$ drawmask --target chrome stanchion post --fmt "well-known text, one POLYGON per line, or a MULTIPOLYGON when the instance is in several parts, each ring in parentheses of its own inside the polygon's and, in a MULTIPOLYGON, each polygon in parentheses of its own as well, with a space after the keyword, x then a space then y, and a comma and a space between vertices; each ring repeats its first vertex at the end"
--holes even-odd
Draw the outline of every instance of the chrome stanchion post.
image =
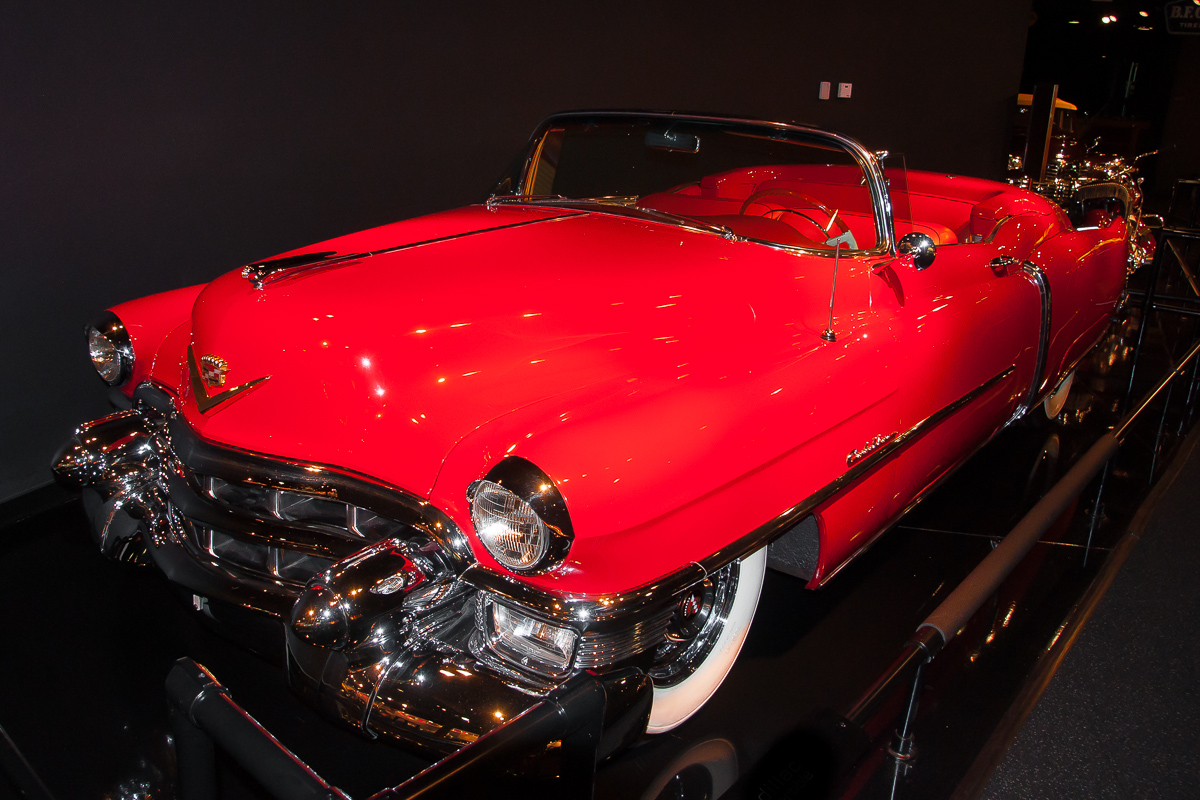
POLYGON ((1156 467, 1160 450, 1162 446, 1162 437, 1167 415, 1169 410, 1174 385, 1173 383, 1168 387, 1156 434, 1152 457, 1147 479, 1149 486, 1153 486, 1156 467))
POLYGON ((1181 426, 1180 433, 1182 433, 1185 427, 1190 427, 1194 415, 1197 383, 1197 380, 1200 375, 1200 359, 1193 363, 1185 404, 1185 423, 1181 426))
POLYGON ((1102 510, 1102 506, 1106 481, 1111 465, 1111 460, 1106 462, 1101 474, 1100 483, 1090 516, 1088 537, 1084 553, 1082 566, 1086 567, 1090 556, 1093 537, 1098 525, 1102 510))
POLYGON ((1134 385, 1138 362, 1155 297, 1167 238, 1167 234, 1163 231, 1160 236, 1151 265, 1146 292, 1141 304, 1141 317, 1139 321, 1138 332, 1131 362, 1129 380, 1123 403, 1121 409, 1128 409, 1133 397, 1134 385))
POLYGON ((925 665, 929 662, 927 658, 918 663, 914 672, 905 714, 901 728, 896 731, 892 746, 888 748, 889 755, 896 761, 902 764, 911 764, 916 754, 913 731, 925 665))

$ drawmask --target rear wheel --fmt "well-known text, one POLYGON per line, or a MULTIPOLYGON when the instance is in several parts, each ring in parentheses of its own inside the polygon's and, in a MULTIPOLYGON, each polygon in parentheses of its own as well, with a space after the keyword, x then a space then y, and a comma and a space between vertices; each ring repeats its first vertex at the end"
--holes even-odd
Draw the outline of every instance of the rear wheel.
POLYGON ((650 674, 654 682, 653 701, 648 729, 648 733, 662 733, 673 729, 686 720, 704 705, 726 677, 741 648, 757 607, 767 562, 767 549, 764 548, 719 570, 685 594, 676 610, 664 642, 658 647, 650 674))
POLYGON ((1055 390, 1044 400, 1044 409, 1047 417, 1052 419, 1058 416, 1065 406, 1073 383, 1075 373, 1073 369, 1063 380, 1055 390))

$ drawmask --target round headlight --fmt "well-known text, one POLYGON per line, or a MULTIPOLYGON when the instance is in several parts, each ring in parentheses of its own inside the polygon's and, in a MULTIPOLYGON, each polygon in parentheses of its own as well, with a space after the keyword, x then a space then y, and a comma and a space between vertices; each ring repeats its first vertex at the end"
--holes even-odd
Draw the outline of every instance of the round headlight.
POLYGON ((472 523, 481 543, 500 564, 511 570, 520 572, 543 571, 558 565, 564 559, 573 539, 573 531, 563 498, 551 479, 535 465, 519 457, 509 457, 496 464, 482 480, 473 482, 468 488, 467 495, 470 503, 472 523))
POLYGON ((130 338, 122 322, 113 314, 109 313, 95 324, 87 326, 85 330, 90 358, 100 377, 111 386, 116 386, 125 382, 131 376, 134 357, 130 338))
POLYGON ((483 544, 500 563, 511 569, 521 571, 535 567, 547 553, 550 536, 546 526, 528 503, 499 484, 484 480, 475 485, 472 507, 472 523, 483 544))

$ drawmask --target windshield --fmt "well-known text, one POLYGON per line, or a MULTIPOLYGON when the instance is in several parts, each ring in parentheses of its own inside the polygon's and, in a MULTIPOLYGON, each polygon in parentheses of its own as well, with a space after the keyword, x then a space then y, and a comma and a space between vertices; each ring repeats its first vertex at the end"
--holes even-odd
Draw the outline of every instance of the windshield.
POLYGON ((566 117, 553 118, 536 136, 522 168, 502 180, 494 197, 511 202, 551 203, 582 202, 669 219, 772 244, 821 250, 870 250, 880 241, 875 208, 867 176, 850 151, 833 138, 748 123, 657 117, 566 117))

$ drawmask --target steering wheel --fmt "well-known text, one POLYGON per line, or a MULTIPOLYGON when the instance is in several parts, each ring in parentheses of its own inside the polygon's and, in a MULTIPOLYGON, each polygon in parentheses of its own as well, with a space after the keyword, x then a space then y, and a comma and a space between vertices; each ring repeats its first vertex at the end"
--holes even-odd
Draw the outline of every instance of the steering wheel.
POLYGON ((780 219, 784 213, 798 216, 816 228, 820 233, 819 241, 823 243, 830 239, 847 233, 850 229, 838 217, 838 211, 834 210, 812 197, 800 191, 782 187, 770 187, 753 193, 743 203, 739 211, 739 215, 745 215, 748 208, 763 197, 772 196, 786 196, 798 199, 823 212, 827 218, 827 222, 823 224, 800 210, 782 206, 769 209, 759 216, 766 217, 771 214, 780 214, 774 219, 780 219))

